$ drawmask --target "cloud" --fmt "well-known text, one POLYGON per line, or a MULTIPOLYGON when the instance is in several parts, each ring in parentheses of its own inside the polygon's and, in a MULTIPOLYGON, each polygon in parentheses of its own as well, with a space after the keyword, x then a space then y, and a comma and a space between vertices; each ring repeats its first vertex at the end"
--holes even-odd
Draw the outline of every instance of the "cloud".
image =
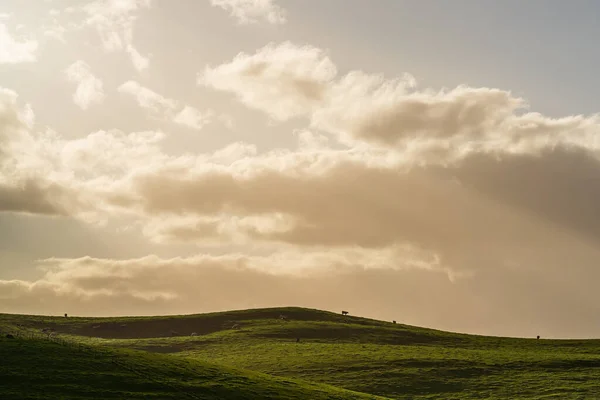
POLYGON ((132 64, 138 71, 142 71, 148 68, 149 64, 149 59, 141 55, 137 49, 133 46, 133 38, 134 26, 136 19, 136 13, 142 9, 147 8, 151 6, 151 0, 98 0, 87 4, 82 9, 87 15, 85 24, 93 27, 97 30, 105 50, 110 51, 124 51, 129 54, 132 64))
POLYGON ((61 315, 67 311, 70 315, 151 315, 192 313, 287 305, 301 306, 339 311, 345 309, 356 315, 399 321, 410 324, 486 334, 532 336, 544 331, 544 337, 592 337, 597 332, 593 317, 598 311, 598 294, 593 289, 598 273, 584 275, 579 269, 572 270, 567 280, 552 280, 552 274, 532 273, 526 270, 490 270, 475 279, 450 282, 444 273, 436 269, 416 268, 401 268, 401 261, 396 263, 396 268, 365 268, 361 263, 365 261, 371 266, 379 266, 380 262, 363 253, 366 258, 360 257, 360 252, 288 252, 280 251, 267 256, 254 256, 235 254, 220 256, 201 254, 192 257, 166 259, 153 256, 121 260, 90 258, 41 260, 42 277, 32 280, 0 280, 0 312, 61 315), (552 317, 548 318, 548 308, 552 308, 552 317), (285 272, 288 265, 292 265, 291 272, 285 272))
POLYGON ((297 151, 277 151, 259 155, 252 146, 232 146, 214 154, 176 157, 164 155, 157 146, 160 135, 128 135, 104 132, 75 142, 54 146, 65 150, 56 155, 67 170, 90 176, 75 186, 88 194, 85 204, 109 215, 129 215, 139 219, 147 236, 158 242, 236 243, 245 244, 283 244, 310 249, 321 246, 330 249, 354 247, 379 251, 396 246, 411 245, 429 257, 439 257, 441 268, 456 277, 507 268, 515 262, 533 269, 543 266, 555 271, 575 253, 582 256, 581 264, 592 266, 597 250, 588 244, 598 239, 593 235, 598 231, 586 210, 600 198, 591 194, 585 182, 569 187, 569 192, 580 206, 578 211, 568 210, 568 202, 556 202, 569 180, 557 181, 533 174, 523 186, 545 179, 548 183, 543 197, 533 197, 516 183, 495 185, 486 181, 486 176, 523 176, 516 171, 524 163, 556 164, 556 160, 564 159, 564 165, 582 165, 573 173, 592 176, 599 163, 592 158, 586 163, 574 163, 568 160, 582 158, 580 153, 563 150, 533 156, 526 154, 509 155, 498 159, 472 156, 457 164, 446 166, 433 165, 407 169, 401 160, 358 151, 341 151, 309 146, 297 151), (556 198, 537 211, 544 198, 556 198))
MULTIPOLYGON (((378 271, 402 271, 409 277, 415 271, 421 271, 443 279, 443 275, 431 270, 409 266, 405 268, 396 262, 390 270, 385 264, 385 256, 372 257, 365 251, 348 249, 344 251, 287 252, 283 251, 267 256, 234 254, 219 256, 200 254, 192 257, 165 259, 154 256, 124 260, 100 259, 87 257, 74 259, 51 259, 40 261, 40 267, 44 276, 34 281, 0 281, 0 312, 9 309, 26 312, 42 299, 45 306, 37 312, 61 313, 67 306, 70 314, 83 312, 92 313, 99 308, 103 314, 113 311, 107 308, 119 301, 127 300, 119 310, 124 313, 155 313, 157 304, 171 311, 186 304, 189 311, 207 311, 223 308, 234 308, 244 304, 248 306, 271 305, 278 301, 295 304, 299 301, 309 304, 318 304, 312 297, 324 299, 330 290, 318 292, 323 288, 333 289, 333 284, 338 280, 350 282, 354 276, 365 274, 377 275, 378 271), (192 304, 202 304, 201 309, 188 307, 192 304), (271 290, 264 290, 271 285, 271 290)), ((344 293, 344 299, 349 301, 348 293, 344 293)))
POLYGON ((117 90, 121 93, 130 95, 135 98, 139 106, 149 111, 154 118, 168 119, 174 123, 195 130, 200 130, 206 125, 213 121, 214 113, 211 109, 202 112, 191 106, 187 105, 181 105, 178 101, 167 98, 145 87, 141 86, 138 82, 130 80, 121 85, 117 90))
POLYGON ((135 68, 139 71, 143 71, 149 67, 149 60, 148 58, 141 55, 133 46, 129 45, 127 48, 127 51, 135 68))
MULTIPOLYGON (((216 232, 236 232, 251 240, 286 243, 299 246, 358 246, 362 248, 383 248, 403 243, 409 243, 442 255, 442 260, 457 269, 472 269, 485 255, 477 249, 485 243, 488 253, 493 247, 511 246, 531 230, 537 229, 485 199, 474 196, 468 189, 429 169, 406 170, 400 165, 379 163, 373 158, 371 166, 365 154, 350 154, 332 151, 319 153, 308 150, 303 154, 299 152, 241 159, 230 166, 204 163, 197 170, 192 166, 168 171, 157 169, 150 173, 136 175, 132 182, 133 195, 146 215, 182 216, 218 219, 216 232), (476 221, 492 219, 497 222, 496 231, 490 234, 488 224, 480 224, 476 221), (463 221, 464 210, 468 210, 473 214, 463 221), (468 262, 463 257, 467 255, 473 260, 468 262), (399 205, 396 199, 403 199, 399 205)), ((207 226, 189 219, 163 229, 162 236, 187 240, 195 236, 200 241, 207 226)), ((458 174, 461 169, 451 169, 448 174, 458 174)))
POLYGON ((269 44, 252 55, 240 53, 231 62, 214 67, 207 66, 197 82, 215 89, 235 93, 240 101, 249 107, 265 112, 271 117, 278 120, 285 120, 295 116, 306 115, 323 103, 325 92, 338 71, 335 66, 322 50, 311 46, 298 47, 289 42, 279 45, 269 44))
POLYGON ((211 0, 211 4, 216 7, 219 7, 225 10, 241 24, 246 24, 255 23, 262 19, 272 24, 282 24, 286 22, 286 14, 285 10, 276 4, 276 0, 211 0))
POLYGON ((61 196, 62 189, 51 184, 41 188, 36 181, 26 181, 21 184, 14 186, 4 185, 0 185, 0 212, 12 212, 43 215, 66 215, 66 210, 62 209, 60 204, 60 200, 55 198, 61 196))
POLYGON ((67 79, 72 83, 78 84, 72 100, 82 109, 86 110, 92 105, 102 103, 105 97, 103 89, 103 84, 101 80, 95 76, 93 74, 89 65, 80 59, 69 66, 65 71, 67 79))
POLYGON ((64 37, 65 33, 69 30, 63 26, 56 24, 55 25, 45 28, 44 33, 43 31, 44 36, 55 39, 63 43, 66 43, 66 39, 64 37))
POLYGON ((155 113, 163 114, 171 111, 176 108, 177 103, 174 100, 168 99, 151 90, 140 85, 138 82, 130 80, 121 85, 117 90, 121 93, 132 95, 136 100, 139 106, 145 109, 147 109, 155 113))
POLYGON ((71 19, 61 21, 64 17, 74 13, 76 9, 72 7, 68 7, 64 9, 49 9, 47 20, 42 24, 41 29, 44 36, 48 38, 54 39, 63 43, 66 44, 65 34, 69 33, 75 30, 82 28, 86 24, 79 23, 71 19))
POLYGON ((218 90, 233 93, 246 106, 263 112, 273 119, 284 121, 294 117, 307 117, 313 129, 334 134, 344 144, 352 147, 366 145, 382 148, 393 148, 427 162, 453 162, 473 152, 504 153, 535 152, 559 144, 595 149, 598 145, 597 135, 598 117, 571 116, 558 119, 553 119, 527 110, 528 106, 523 99, 514 97, 510 92, 492 88, 476 88, 460 86, 450 90, 437 91, 430 89, 418 90, 416 80, 409 74, 393 79, 387 79, 381 75, 352 71, 342 76, 337 76, 337 67, 322 49, 285 42, 278 45, 270 44, 258 50, 252 56, 241 52, 230 62, 213 67, 206 67, 198 82, 218 90))
POLYGON ((0 89, 0 213, 9 212, 50 215, 66 215, 65 206, 69 203, 67 191, 61 185, 46 179, 43 173, 38 175, 32 172, 37 167, 36 156, 31 152, 36 140, 28 133, 34 122, 34 115, 29 105, 20 110, 17 103, 18 97, 15 92, 5 89, 0 89))
MULTIPOLYGON (((37 281, 2 281, 6 308, 29 310, 35 298, 48 298, 48 310, 59 311, 69 304, 88 304, 87 310, 102 310, 123 300, 130 301, 130 312, 192 311, 190 304, 202 303, 211 309, 280 304, 320 305, 333 293, 343 303, 327 302, 333 309, 346 303, 391 315, 397 304, 417 323, 433 322, 419 315, 434 316, 451 329, 459 318, 461 328, 533 330, 542 327, 568 334, 574 306, 591 318, 598 310, 592 283, 598 275, 600 225, 594 215, 600 196, 593 183, 600 172, 598 115, 552 118, 530 111, 526 101, 500 89, 462 86, 447 90, 420 89, 410 74, 392 78, 356 71, 338 76, 336 67, 323 50, 287 43, 268 46, 251 55, 241 53, 231 62, 207 68, 199 81, 216 89, 230 92, 246 105, 280 121, 303 117, 307 128, 296 132, 299 147, 261 152, 254 144, 236 143, 211 153, 173 155, 162 150, 163 132, 98 131, 74 140, 49 133, 34 133, 32 113, 17 107, 15 96, 6 91, 0 112, 0 157, 1 173, 0 206, 7 212, 64 214, 90 222, 109 220, 135 225, 152 241, 160 244, 193 243, 215 249, 215 254, 172 260, 149 258, 130 260, 82 259, 52 260, 45 275, 37 281), (382 287, 389 291, 370 302, 366 293, 379 293, 382 287), (553 318, 541 317, 545 309, 554 309, 553 318), (228 299, 217 290, 235 293, 228 299), (437 300, 428 304, 432 292, 437 300)), ((119 88, 155 116, 201 128, 204 114, 131 81, 119 88)), ((594 332, 594 327, 584 322, 577 332, 594 332)))
MULTIPOLYGON (((439 259, 444 268, 457 276, 492 268, 503 268, 506 261, 535 265, 547 265, 563 258, 592 239, 596 228, 585 212, 598 200, 583 181, 570 187, 567 180, 559 181, 555 172, 547 176, 540 174, 559 164, 577 166, 577 176, 594 176, 598 162, 593 156, 595 147, 583 148, 584 141, 574 148, 570 141, 558 141, 550 146, 542 142, 535 152, 470 152, 451 163, 429 162, 399 149, 362 147, 336 150, 327 147, 327 139, 302 132, 299 150, 279 150, 259 154, 255 146, 236 144, 211 154, 166 155, 159 147, 164 134, 152 132, 126 134, 118 131, 100 131, 75 141, 43 136, 36 139, 37 145, 21 146, 33 149, 28 162, 21 161, 20 171, 42 170, 44 178, 70 191, 70 202, 64 205, 71 215, 94 219, 130 217, 140 221, 146 235, 158 242, 203 242, 284 244, 302 247, 325 246, 329 248, 357 247, 378 250, 396 246, 409 245, 439 259), (511 176, 530 179, 522 186, 535 187, 534 182, 547 182, 544 197, 556 199, 541 207, 536 205, 544 199, 534 197, 516 182, 507 179, 511 176), (566 187, 579 206, 577 213, 568 209, 568 202, 556 202, 566 187), (553 225, 574 232, 570 240, 557 232, 553 225), (553 243, 553 251, 540 252, 545 243, 553 243), (519 169, 539 171, 538 175, 519 173, 519 169), (504 185, 491 185, 499 177, 504 177, 504 185), (586 163, 570 161, 582 158, 587 153, 586 163)), ((160 108, 162 101, 149 101, 147 106, 160 108)), ((583 124, 593 131, 595 127, 589 121, 583 124)))
POLYGON ((52 215, 74 216, 89 222, 106 220, 106 215, 111 213, 110 207, 104 208, 99 199, 107 197, 118 204, 119 194, 116 185, 127 178, 127 169, 141 170, 141 166, 160 162, 166 157, 160 150, 157 144, 165 136, 159 132, 137 132, 126 134, 119 131, 99 131, 77 139, 65 139, 52 130, 35 132, 35 116, 30 106, 19 107, 17 93, 6 89, 0 89, 0 212, 10 212, 52 215))
POLYGON ((207 124, 211 122, 213 115, 212 111, 208 111, 203 113, 196 109, 190 106, 185 106, 180 112, 176 114, 173 120, 175 123, 186 126, 192 129, 200 130, 207 124))
MULTIPOLYGON (((20 41, 12 37, 8 30, 6 25, 0 22, 0 64, 14 64, 35 62, 37 59, 36 54, 38 47, 38 42, 33 39, 28 39, 20 41)), ((0 18, 1 21, 4 18, 0 18)))

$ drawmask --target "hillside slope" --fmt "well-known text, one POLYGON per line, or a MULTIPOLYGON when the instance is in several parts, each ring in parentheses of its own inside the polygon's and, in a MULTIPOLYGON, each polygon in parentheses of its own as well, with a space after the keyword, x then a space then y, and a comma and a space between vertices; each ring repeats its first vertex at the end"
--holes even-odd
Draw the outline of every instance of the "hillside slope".
POLYGON ((545 340, 490 337, 458 334, 300 308, 277 308, 184 316, 112 318, 58 318, 0 315, 0 323, 15 323, 31 328, 52 327, 72 339, 106 348, 127 348, 167 354, 172 359, 191 360, 247 369, 281 377, 296 378, 366 393, 401 399, 478 399, 482 398, 557 399, 577 399, 600 398, 600 340, 545 340))
POLYGON ((52 399, 158 399, 162 400, 179 399, 225 400, 232 399, 340 399, 353 399, 358 400, 375 399, 375 396, 355 393, 332 387, 294 380, 277 378, 258 373, 219 366, 196 360, 186 360, 154 354, 121 350, 105 349, 101 351, 88 346, 61 345, 47 340, 9 339, 4 335, 0 340, 0 398, 9 400, 52 399))

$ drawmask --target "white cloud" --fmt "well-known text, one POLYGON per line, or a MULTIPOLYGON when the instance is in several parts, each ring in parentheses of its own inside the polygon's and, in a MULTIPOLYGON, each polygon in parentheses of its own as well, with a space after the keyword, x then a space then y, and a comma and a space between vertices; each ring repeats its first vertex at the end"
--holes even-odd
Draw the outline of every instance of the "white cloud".
POLYGON ((213 112, 209 110, 209 111, 203 113, 196 109, 190 106, 185 106, 180 112, 176 114, 173 120, 175 123, 186 126, 192 129, 201 130, 206 124, 210 123, 213 117, 213 112))
POLYGON ((142 71, 148 68, 149 66, 149 60, 148 58, 141 55, 132 45, 128 45, 127 47, 127 51, 131 58, 131 60, 134 66, 138 71, 142 71))
MULTIPOLYGON (((218 299, 226 298, 217 294, 224 289, 218 282, 228 282, 228 290, 233 297, 232 307, 249 293, 243 287, 250 285, 252 293, 271 282, 274 296, 264 296, 257 294, 265 290, 259 290, 253 297, 260 302, 285 298, 285 293, 304 280, 313 284, 320 279, 330 280, 345 279, 348 275, 375 272, 385 270, 398 272, 416 270, 434 271, 426 265, 411 265, 409 257, 405 263, 399 263, 393 259, 393 253, 398 251, 406 257, 411 256, 410 249, 391 249, 386 253, 355 249, 342 249, 334 252, 323 249, 304 251, 283 250, 267 256, 236 254, 217 256, 204 254, 183 258, 164 259, 154 256, 124 260, 100 259, 87 257, 75 259, 50 259, 41 261, 40 266, 45 272, 43 277, 35 281, 0 281, 0 311, 6 311, 6 305, 26 310, 32 298, 44 297, 47 307, 43 312, 57 312, 55 306, 65 307, 68 301, 91 303, 104 308, 114 302, 129 299, 128 304, 135 304, 147 307, 157 303, 195 303, 202 298, 206 311, 226 305, 218 299), (240 297, 235 295, 236 291, 244 294, 240 297), (280 284, 282 290, 276 290, 280 284)), ((307 285, 300 292, 305 292, 311 285, 307 285)))
POLYGON ((37 280, 0 280, 0 312, 61 315, 65 312, 78 316, 175 314, 292 305, 331 310, 335 312, 345 309, 356 315, 390 320, 395 319, 409 324, 486 334, 531 336, 540 331, 549 332, 544 336, 581 337, 598 336, 594 320, 597 310, 598 294, 594 289, 595 279, 587 279, 577 270, 571 270, 566 280, 564 274, 528 273, 515 269, 489 272, 482 277, 451 283, 443 271, 413 266, 403 268, 403 260, 396 261, 389 270, 385 264, 386 255, 359 251, 322 251, 306 252, 280 250, 267 256, 236 254, 220 256, 201 254, 191 257, 166 259, 153 256, 120 260, 85 257, 72 259, 48 259, 39 263, 44 275, 37 280), (543 311, 552 306, 552 319, 543 311), (574 277, 580 280, 578 287, 570 284, 574 277), (578 308, 577 316, 572 312, 573 308, 578 308))
POLYGON ((56 24, 53 26, 45 28, 43 34, 47 37, 55 39, 63 43, 67 43, 64 36, 67 31, 67 29, 60 25, 56 24))
POLYGON ((0 88, 0 212, 8 212, 53 215, 66 215, 66 207, 70 203, 66 188, 48 178, 43 168, 40 168, 40 161, 35 149, 37 145, 36 139, 28 131, 33 127, 35 117, 33 111, 28 104, 21 110, 17 103, 18 97, 15 92, 0 88))
POLYGON ((134 67, 139 71, 145 70, 149 65, 149 61, 147 57, 142 56, 133 44, 133 38, 134 26, 136 18, 135 14, 142 9, 147 8, 151 6, 151 0, 98 0, 88 4, 83 7, 84 12, 89 16, 86 20, 86 24, 95 28, 100 36, 104 48, 108 51, 124 51, 128 53, 134 67))
POLYGON ((69 66, 65 71, 67 79, 72 83, 78 84, 72 100, 82 109, 86 110, 92 105, 102 103, 105 97, 103 89, 103 84, 101 80, 95 76, 93 74, 89 65, 80 59, 69 66))
POLYGON ((178 103, 172 99, 168 99, 153 91, 145 87, 141 86, 138 82, 130 80, 121 85, 118 89, 119 92, 133 96, 136 100, 139 106, 152 112, 162 114, 167 113, 175 109, 178 103))
POLYGON ((323 50, 309 46, 299 46, 287 41, 279 45, 270 44, 258 50, 252 56, 241 52, 230 62, 213 67, 206 67, 198 82, 218 90, 233 93, 244 104, 250 108, 262 111, 272 118, 283 121, 293 117, 308 117, 313 129, 335 134, 342 143, 350 147, 367 146, 399 150, 406 157, 426 163, 445 163, 458 160, 473 152, 491 152, 510 153, 533 152, 561 143, 596 149, 600 143, 594 133, 598 118, 577 116, 553 120, 535 113, 527 113, 525 100, 513 96, 510 92, 498 89, 461 86, 451 90, 434 91, 430 89, 418 90, 415 78, 408 74, 394 79, 386 79, 381 75, 352 71, 338 78, 336 66, 323 50))
POLYGON ((311 46, 296 46, 288 41, 280 45, 269 44, 252 55, 240 53, 231 62, 214 67, 207 66, 198 80, 199 83, 215 89, 234 93, 247 106, 267 113, 271 117, 281 121, 296 116, 306 115, 322 104, 328 88, 337 73, 336 67, 322 50, 311 46))
POLYGON ((214 6, 219 7, 230 13, 231 16, 237 19, 238 23, 243 24, 255 23, 262 19, 272 24, 281 24, 286 22, 286 13, 283 8, 276 4, 276 0, 211 0, 211 4, 214 6))
POLYGON ((38 41, 31 39, 27 39, 20 41, 12 37, 5 24, 0 23, 0 64, 13 64, 35 62, 36 60, 36 54, 38 47, 38 41))
POLYGON ((127 81, 118 88, 118 92, 133 96, 136 100, 139 106, 150 111, 153 117, 166 119, 178 124, 194 130, 200 130, 213 120, 214 114, 212 110, 202 112, 191 106, 187 105, 181 105, 178 101, 167 98, 147 88, 142 86, 137 81, 127 81))

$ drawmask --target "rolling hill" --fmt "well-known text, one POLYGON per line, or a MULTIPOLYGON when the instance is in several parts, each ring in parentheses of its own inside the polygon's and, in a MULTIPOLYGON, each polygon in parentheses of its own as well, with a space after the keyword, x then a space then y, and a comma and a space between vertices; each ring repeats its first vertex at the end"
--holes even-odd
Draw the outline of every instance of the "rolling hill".
MULTIPOLYGON (((334 395, 332 387, 398 399, 478 399, 482 398, 557 399, 577 399, 600 398, 600 340, 547 340, 504 338, 458 334, 301 308, 276 308, 181 316, 110 318, 86 318, 0 315, 0 326, 15 327, 27 332, 52 329, 72 343, 81 343, 83 347, 118 355, 127 354, 133 362, 143 365, 165 365, 167 369, 153 371, 159 382, 163 372, 168 376, 171 369, 191 371, 188 375, 182 373, 179 384, 187 388, 193 382, 199 384, 195 374, 203 374, 205 384, 221 372, 206 373, 201 371, 230 371, 227 379, 237 383, 243 375, 246 386, 230 386, 241 393, 251 388, 262 388, 273 396, 281 390, 281 379, 300 379, 302 389, 321 391, 325 397, 307 393, 294 393, 287 385, 288 397, 263 397, 256 392, 245 397, 217 397, 227 398, 366 398, 352 391, 334 395), (329 386, 309 386, 315 383, 329 386)), ((65 366, 70 357, 65 354, 65 366)))
POLYGON ((338 388, 291 379, 278 378, 259 373, 226 367, 196 360, 187 360, 155 354, 115 349, 100 349, 84 345, 64 345, 41 339, 10 339, 5 336, 0 339, 0 398, 9 400, 49 399, 192 399, 215 400, 242 399, 349 399, 362 400, 379 398, 375 396, 351 392, 338 388))

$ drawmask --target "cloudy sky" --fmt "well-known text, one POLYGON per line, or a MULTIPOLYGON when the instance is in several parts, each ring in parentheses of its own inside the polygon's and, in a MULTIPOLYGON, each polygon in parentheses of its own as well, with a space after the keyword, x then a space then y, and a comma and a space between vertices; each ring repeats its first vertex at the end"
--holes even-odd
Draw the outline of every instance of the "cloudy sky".
POLYGON ((600 337, 600 141, 600 82, 597 78, 598 2, 457 0, 453 1, 275 0, 0 0, 0 312, 45 314, 112 315, 192 313, 269 306, 299 305, 455 331, 499 335, 558 337, 600 337))

